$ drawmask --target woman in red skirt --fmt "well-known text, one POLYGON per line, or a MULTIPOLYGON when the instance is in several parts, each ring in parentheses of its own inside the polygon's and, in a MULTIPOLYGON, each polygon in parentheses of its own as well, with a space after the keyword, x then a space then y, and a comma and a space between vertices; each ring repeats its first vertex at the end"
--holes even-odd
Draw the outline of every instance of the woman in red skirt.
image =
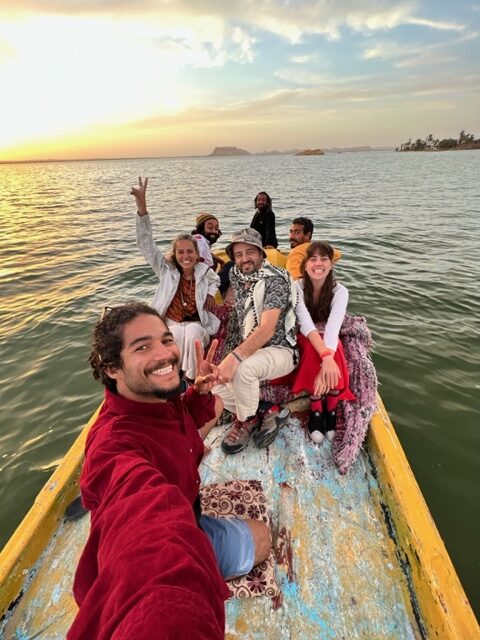
POLYGON ((301 266, 302 279, 296 281, 298 296, 296 311, 300 329, 298 340, 300 355, 299 367, 292 373, 292 390, 295 394, 306 390, 310 395, 310 410, 308 429, 311 439, 317 443, 321 443, 325 435, 332 442, 335 432, 337 403, 341 400, 356 400, 349 387, 348 372, 339 333, 346 312, 348 300, 348 290, 341 284, 336 282, 333 275, 333 248, 326 242, 312 242, 309 247, 301 266))

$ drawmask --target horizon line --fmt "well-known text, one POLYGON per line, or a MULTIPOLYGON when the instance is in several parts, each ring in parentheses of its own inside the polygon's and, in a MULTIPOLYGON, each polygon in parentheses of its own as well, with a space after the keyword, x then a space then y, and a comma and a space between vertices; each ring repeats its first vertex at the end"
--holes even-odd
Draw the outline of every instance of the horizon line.
MULTIPOLYGON (((246 157, 245 154, 211 154, 201 154, 170 156, 129 156, 78 158, 53 158, 13 160, 0 160, 0 165, 11 164, 26 164, 58 162, 77 162, 133 160, 170 159, 193 158, 246 157)), ((343 150, 350 151, 355 150, 386 151, 395 149, 395 146, 384 146, 372 147, 368 145, 360 145, 353 147, 333 147, 321 149, 326 152, 334 150, 343 150)), ((295 151, 274 151, 248 152, 249 156, 266 155, 294 155, 295 151)))

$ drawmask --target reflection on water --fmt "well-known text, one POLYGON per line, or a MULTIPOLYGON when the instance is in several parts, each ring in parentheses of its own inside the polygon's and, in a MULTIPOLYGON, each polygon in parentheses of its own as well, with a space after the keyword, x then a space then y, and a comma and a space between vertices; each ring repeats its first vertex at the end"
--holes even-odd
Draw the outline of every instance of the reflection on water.
POLYGON ((315 220, 317 238, 330 240, 344 252, 336 273, 350 290, 350 311, 367 316, 375 341, 375 360, 382 386, 380 390, 419 482, 472 602, 479 602, 477 530, 479 518, 475 500, 479 466, 479 368, 480 156, 479 151, 430 154, 361 153, 335 154, 322 157, 266 156, 1 165, 0 170, 0 339, 3 364, 0 374, 2 425, 0 433, 0 502, 2 506, 2 544, 27 510, 34 497, 101 398, 101 390, 91 378, 86 364, 90 330, 104 305, 134 299, 151 300, 156 280, 135 249, 135 206, 128 191, 139 175, 149 175, 150 208, 157 242, 164 248, 175 233, 192 230, 197 212, 212 211, 220 217, 225 245, 233 228, 248 225, 253 213, 253 197, 264 188, 273 196, 280 245, 287 248, 289 221, 300 214, 315 220))

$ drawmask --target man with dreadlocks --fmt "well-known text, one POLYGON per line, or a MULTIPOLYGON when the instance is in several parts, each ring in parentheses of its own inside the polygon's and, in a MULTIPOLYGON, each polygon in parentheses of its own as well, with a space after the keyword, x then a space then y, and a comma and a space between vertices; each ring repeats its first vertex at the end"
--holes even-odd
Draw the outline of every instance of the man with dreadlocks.
POLYGON ((214 387, 213 392, 222 398, 225 408, 235 414, 234 423, 222 441, 222 448, 225 453, 234 454, 243 450, 247 445, 251 435, 257 447, 266 447, 273 441, 280 427, 288 418, 288 410, 272 404, 266 411, 259 411, 259 391, 260 381, 273 379, 288 374, 294 369, 297 359, 295 328, 296 289, 288 273, 283 269, 273 266, 267 261, 260 234, 252 228, 245 228, 233 234, 231 243, 226 248, 227 255, 235 264, 229 273, 234 296, 233 314, 238 326, 238 339, 235 347, 220 363, 218 373, 221 384, 214 387))
POLYGON ((272 208, 272 200, 268 193, 264 191, 260 191, 256 196, 254 200, 255 212, 254 216, 251 222, 250 227, 254 229, 260 233, 262 240, 262 246, 266 248, 278 248, 278 242, 275 227, 275 215, 272 208))

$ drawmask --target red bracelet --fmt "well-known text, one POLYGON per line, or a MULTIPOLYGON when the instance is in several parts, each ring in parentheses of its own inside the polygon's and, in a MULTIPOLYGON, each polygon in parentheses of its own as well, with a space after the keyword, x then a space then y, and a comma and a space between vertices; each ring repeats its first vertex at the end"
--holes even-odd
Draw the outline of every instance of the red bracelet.
POLYGON ((335 354, 330 351, 330 350, 326 350, 320 354, 319 356, 322 360, 326 357, 328 356, 332 356, 335 354))

